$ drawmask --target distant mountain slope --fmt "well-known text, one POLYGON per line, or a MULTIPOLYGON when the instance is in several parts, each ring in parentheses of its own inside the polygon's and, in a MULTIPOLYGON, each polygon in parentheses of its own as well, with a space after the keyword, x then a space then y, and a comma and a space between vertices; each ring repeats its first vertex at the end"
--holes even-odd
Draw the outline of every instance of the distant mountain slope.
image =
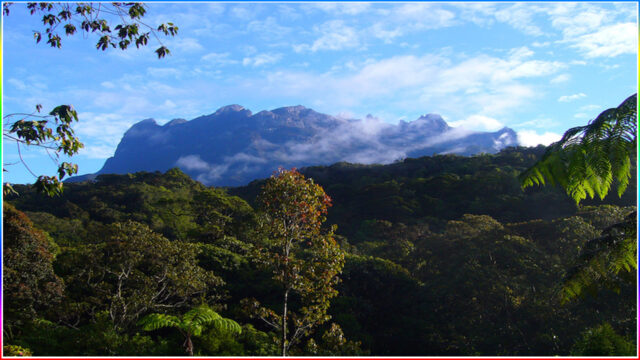
POLYGON ((516 133, 507 127, 495 132, 473 132, 463 129, 450 127, 438 114, 428 114, 410 122, 402 121, 396 125, 386 123, 369 116, 365 120, 343 119, 320 113, 303 106, 284 107, 269 111, 262 111, 255 114, 239 105, 231 105, 220 108, 215 113, 190 120, 176 119, 160 127, 152 118, 134 124, 124 135, 114 154, 97 173, 73 178, 69 181, 80 181, 93 178, 98 174, 121 174, 142 171, 164 171, 177 166, 194 178, 208 185, 229 186, 245 185, 253 179, 266 177, 280 166, 288 168, 315 165, 326 165, 342 161, 367 164, 388 163, 408 157, 453 153, 463 155, 482 153, 494 153, 505 147, 518 144, 516 133))

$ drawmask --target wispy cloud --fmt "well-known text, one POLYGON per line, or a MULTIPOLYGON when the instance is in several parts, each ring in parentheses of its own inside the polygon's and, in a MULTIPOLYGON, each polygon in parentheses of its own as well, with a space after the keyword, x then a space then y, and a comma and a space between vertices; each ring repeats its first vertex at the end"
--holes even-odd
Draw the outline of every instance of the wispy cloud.
POLYGON ((519 3, 499 10, 494 13, 496 20, 507 23, 516 29, 521 31, 528 35, 539 36, 543 35, 544 33, 536 23, 533 18, 538 9, 536 8, 524 3, 519 3))
POLYGON ((254 20, 248 23, 247 28, 250 31, 255 33, 259 37, 271 40, 277 40, 289 35, 293 30, 289 27, 280 25, 274 16, 270 16, 263 20, 254 20))
POLYGON ((314 28, 314 32, 320 35, 312 44, 295 45, 294 50, 298 52, 306 51, 310 51, 314 52, 322 50, 332 50, 332 51, 348 49, 358 47, 360 44, 359 36, 355 28, 348 26, 341 20, 332 20, 314 28))
POLYGON ((564 83, 570 80, 571 76, 569 74, 563 73, 565 74, 561 74, 555 77, 550 80, 550 83, 555 84, 564 83))
POLYGON ((615 57, 624 54, 637 54, 638 46, 638 28, 637 24, 631 23, 623 23, 601 27, 597 31, 579 36, 569 40, 572 47, 576 48, 588 58, 603 57, 615 57))
POLYGON ((520 56, 503 58, 481 55, 459 61, 443 55, 431 54, 423 56, 397 56, 355 65, 355 70, 345 69, 337 73, 332 72, 316 73, 311 71, 279 70, 268 73, 264 79, 254 79, 244 82, 243 87, 264 94, 272 94, 275 88, 283 96, 295 96, 302 94, 314 99, 317 104, 331 104, 335 107, 355 107, 374 101, 383 101, 391 106, 404 107, 422 107, 455 117, 469 116, 469 113, 492 117, 499 116, 524 105, 538 95, 534 86, 524 81, 528 78, 543 78, 552 75, 565 68, 565 64, 555 61, 524 59, 520 56))
POLYGON ((558 101, 561 102, 570 102, 586 97, 586 94, 582 93, 576 93, 578 94, 566 95, 562 96, 558 98, 558 101))
POLYGON ((324 2, 320 2, 312 5, 313 7, 335 15, 359 15, 370 10, 372 5, 368 3, 352 3, 324 2))
POLYGON ((201 57, 202 61, 210 65, 224 65, 237 64, 239 61, 231 59, 231 55, 229 52, 221 53, 211 52, 201 57))
POLYGON ((242 62, 244 66, 251 66, 255 67, 277 63, 282 57, 282 54, 267 53, 263 53, 252 57, 245 57, 242 62))

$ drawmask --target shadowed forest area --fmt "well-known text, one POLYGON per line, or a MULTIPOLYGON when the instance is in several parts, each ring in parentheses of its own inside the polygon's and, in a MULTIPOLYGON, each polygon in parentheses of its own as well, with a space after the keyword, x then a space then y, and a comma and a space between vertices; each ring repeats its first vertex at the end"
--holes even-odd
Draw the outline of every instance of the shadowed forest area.
MULTIPOLYGON (((4 207, 4 342, 34 355, 184 355, 186 348, 184 324, 177 320, 207 309, 197 332, 190 332, 191 350, 194 355, 234 355, 261 356, 282 354, 282 289, 292 288, 288 302, 290 335, 310 317, 312 324, 296 338, 287 340, 287 355, 628 355, 636 352, 636 269, 619 273, 576 297, 563 297, 563 283, 588 242, 635 210, 635 174, 621 199, 611 192, 605 199, 584 201, 577 205, 559 188, 550 186, 522 189, 517 176, 540 159, 546 148, 533 148, 508 148, 497 154, 468 157, 446 155, 409 159, 388 165, 361 165, 345 163, 280 172, 269 181, 261 180, 240 188, 207 188, 175 168, 167 172, 100 176, 93 182, 66 184, 62 196, 48 197, 27 186, 14 186, 19 195, 8 195, 4 207), (326 215, 311 204, 307 216, 315 216, 316 234, 309 232, 299 236, 325 242, 336 224, 332 259, 341 258, 328 278, 288 286, 283 279, 309 279, 309 262, 326 272, 329 257, 305 242, 297 255, 298 265, 286 270, 289 259, 265 255, 282 229, 264 227, 277 211, 265 215, 265 187, 285 174, 306 187, 304 203, 324 198, 326 215), (150 314, 164 314, 155 327, 147 326, 150 314), (319 291, 324 284, 322 300, 309 295, 319 291)), ((281 196, 270 200, 284 207, 281 196)))

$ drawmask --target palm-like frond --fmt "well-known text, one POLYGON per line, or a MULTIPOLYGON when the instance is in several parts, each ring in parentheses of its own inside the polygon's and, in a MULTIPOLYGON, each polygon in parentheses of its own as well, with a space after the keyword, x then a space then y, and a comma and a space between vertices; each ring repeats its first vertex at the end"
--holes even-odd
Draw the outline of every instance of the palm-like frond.
POLYGON ((164 314, 154 313, 146 316, 139 321, 138 325, 142 327, 143 330, 147 331, 151 331, 167 327, 175 327, 180 328, 181 323, 180 319, 175 316, 164 314))
POLYGON ((144 331, 151 331, 167 327, 174 327, 188 334, 196 336, 200 336, 208 324, 212 325, 217 329, 234 334, 241 334, 241 326, 234 321, 223 317, 206 305, 200 305, 188 311, 180 318, 171 315, 155 313, 148 315, 139 321, 138 325, 142 327, 144 331))
POLYGON ((586 126, 575 127, 566 131, 561 140, 549 146, 542 159, 519 176, 523 188, 536 185, 545 185, 547 181, 553 185, 559 185, 565 189, 568 195, 578 203, 587 197, 594 198, 596 195, 602 199, 607 195, 614 181, 618 183, 617 192, 620 197, 626 189, 630 180, 631 158, 637 158, 637 93, 625 100, 620 106, 606 110, 586 126))
POLYGON ((611 278, 623 271, 630 272, 637 270, 637 211, 633 211, 623 222, 614 225, 606 229, 603 236, 587 242, 575 266, 567 274, 561 293, 561 301, 566 302, 574 298, 581 296, 585 293, 594 293, 599 286, 603 285, 615 288, 617 284, 610 282, 611 278))
POLYGON ((182 319, 184 323, 191 323, 197 325, 204 325, 212 322, 215 320, 222 318, 219 314, 207 306, 205 305, 201 305, 196 307, 184 314, 182 319))
MULTIPOLYGON (((603 111, 598 117, 587 125, 572 128, 566 131, 561 140, 551 145, 540 160, 534 166, 522 173, 519 177, 523 188, 535 185, 545 185, 545 181, 560 185, 577 204, 586 197, 603 199, 608 193, 614 181, 617 181, 617 194, 621 197, 628 185, 631 174, 631 159, 637 159, 637 93, 625 100, 620 106, 603 111)), ((561 291, 561 296, 563 303, 588 292, 594 293, 599 286, 610 284, 623 271, 629 272, 633 269, 637 269, 637 213, 633 212, 626 220, 607 229, 602 237, 589 241, 583 250, 576 266, 569 271, 561 291)))
POLYGON ((236 322, 230 319, 224 318, 219 318, 212 322, 213 327, 224 333, 239 334, 242 332, 241 326, 236 322))

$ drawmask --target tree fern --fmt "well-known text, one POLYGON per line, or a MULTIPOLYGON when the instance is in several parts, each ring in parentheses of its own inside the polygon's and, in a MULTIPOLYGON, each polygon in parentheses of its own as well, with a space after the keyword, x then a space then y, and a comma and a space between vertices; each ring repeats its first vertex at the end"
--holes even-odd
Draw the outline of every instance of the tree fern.
POLYGON ((236 322, 232 320, 224 318, 220 318, 213 321, 211 322, 212 326, 221 331, 227 333, 237 334, 241 333, 241 326, 236 322))
POLYGON ((614 225, 606 229, 601 237, 593 239, 586 243, 575 266, 567 273, 561 292, 561 301, 566 302, 576 297, 589 293, 593 294, 601 287, 607 287, 615 291, 619 291, 620 278, 622 274, 631 275, 637 268, 636 256, 637 252, 637 228, 636 223, 637 211, 633 211, 623 222, 614 225))
POLYGON ((607 195, 614 180, 618 183, 617 192, 620 197, 627 188, 631 174, 631 158, 637 159, 637 93, 625 100, 620 106, 606 110, 586 126, 575 127, 567 130, 560 141, 550 145, 540 161, 520 175, 520 180, 524 188, 536 185, 545 185, 547 181, 553 185, 559 185, 565 189, 568 195, 578 203, 587 197, 593 198, 597 195, 601 199, 607 195))
POLYGON ((193 344, 191 338, 193 336, 200 336, 207 325, 212 325, 218 329, 228 333, 235 334, 241 333, 241 326, 232 320, 224 318, 216 312, 206 305, 201 305, 186 312, 181 318, 171 315, 155 313, 146 316, 137 323, 146 331, 151 331, 163 328, 170 327, 177 328, 185 337, 185 341, 184 345, 186 353, 193 356, 193 344))
MULTIPOLYGON (((542 159, 519 176, 523 188, 549 183, 563 187, 568 195, 578 204, 583 199, 598 196, 601 200, 608 194, 614 181, 617 183, 617 195, 622 196, 628 186, 631 175, 631 161, 637 159, 637 94, 633 94, 617 107, 606 110, 595 119, 585 126, 574 127, 566 131, 561 140, 549 146, 542 159)), ((615 288, 615 280, 621 272, 630 272, 637 269, 637 212, 632 212, 626 220, 607 229, 602 237, 589 241, 581 253, 577 266, 571 269, 567 275, 561 293, 561 298, 564 302, 588 292, 594 292, 603 285, 615 288)))
POLYGON ((147 316, 138 322, 138 325, 142 327, 143 330, 148 331, 153 331, 161 328, 170 327, 180 327, 181 322, 177 317, 170 315, 154 313, 147 316))

